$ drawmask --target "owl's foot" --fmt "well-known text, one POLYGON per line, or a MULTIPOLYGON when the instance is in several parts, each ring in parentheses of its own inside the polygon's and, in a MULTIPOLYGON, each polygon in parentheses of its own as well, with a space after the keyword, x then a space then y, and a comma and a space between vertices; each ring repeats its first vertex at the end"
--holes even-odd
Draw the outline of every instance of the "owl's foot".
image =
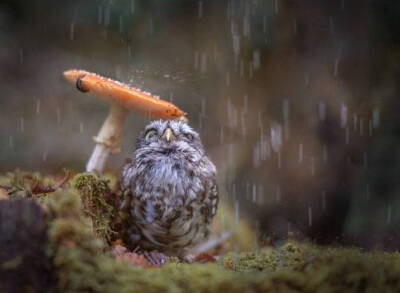
POLYGON ((160 267, 167 263, 167 257, 165 254, 155 251, 146 251, 142 253, 144 254, 143 255, 148 262, 153 266, 160 267))
POLYGON ((187 253, 189 254, 186 254, 180 257, 181 260, 187 263, 194 263, 195 261, 196 256, 193 254, 187 253))

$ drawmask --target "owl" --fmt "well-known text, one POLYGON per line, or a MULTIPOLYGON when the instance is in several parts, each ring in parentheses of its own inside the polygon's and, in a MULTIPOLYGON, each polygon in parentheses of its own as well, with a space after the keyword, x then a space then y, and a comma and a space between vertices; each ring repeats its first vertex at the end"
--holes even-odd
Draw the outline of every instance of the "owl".
POLYGON ((207 155, 201 142, 199 135, 184 121, 170 120, 172 121, 156 121, 150 122, 139 136, 136 149, 131 159, 127 162, 122 171, 121 186, 123 193, 123 203, 121 208, 125 213, 125 242, 129 248, 150 251, 158 251, 170 256, 177 256, 184 259, 190 248, 206 240, 209 234, 209 226, 216 213, 218 204, 218 193, 216 179, 216 168, 207 155))

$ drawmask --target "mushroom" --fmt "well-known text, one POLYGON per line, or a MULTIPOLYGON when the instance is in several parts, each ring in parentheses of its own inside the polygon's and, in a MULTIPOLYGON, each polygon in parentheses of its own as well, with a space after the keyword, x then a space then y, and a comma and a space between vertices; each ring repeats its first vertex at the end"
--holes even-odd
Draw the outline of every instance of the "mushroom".
POLYGON ((120 146, 124 123, 130 111, 133 111, 151 118, 168 119, 182 119, 186 120, 184 112, 174 105, 148 93, 113 80, 82 70, 72 69, 64 72, 64 77, 69 81, 76 84, 76 87, 82 92, 86 93, 88 92, 110 104, 110 111, 98 134, 94 139, 96 145, 92 154, 86 166, 86 171, 98 174, 102 174, 105 164, 110 154, 114 154, 120 152, 120 146))

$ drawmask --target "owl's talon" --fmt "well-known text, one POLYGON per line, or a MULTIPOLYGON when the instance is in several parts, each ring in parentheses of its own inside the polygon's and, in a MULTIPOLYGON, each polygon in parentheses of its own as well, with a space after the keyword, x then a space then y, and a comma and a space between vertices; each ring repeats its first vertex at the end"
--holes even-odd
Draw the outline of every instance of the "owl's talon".
POLYGON ((156 251, 152 251, 148 252, 146 250, 143 254, 143 255, 149 263, 150 264, 157 267, 160 267, 166 264, 168 257, 164 254, 156 251))
POLYGON ((183 256, 182 259, 184 262, 189 263, 194 263, 195 261, 195 255, 193 254, 187 254, 183 256))

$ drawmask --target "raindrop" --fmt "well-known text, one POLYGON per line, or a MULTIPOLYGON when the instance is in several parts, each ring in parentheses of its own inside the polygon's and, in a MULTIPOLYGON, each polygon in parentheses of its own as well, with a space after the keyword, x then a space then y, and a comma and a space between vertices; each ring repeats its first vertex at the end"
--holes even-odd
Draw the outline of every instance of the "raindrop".
POLYGON ((318 110, 319 118, 321 121, 324 121, 326 117, 326 107, 324 102, 319 102, 318 106, 318 110))
POLYGON ((224 142, 224 128, 222 124, 220 127, 220 143, 223 144, 224 142))
POLYGON ((252 190, 252 202, 255 203, 257 202, 257 187, 255 183, 253 183, 252 190))
POLYGON ((40 98, 37 98, 36 101, 36 115, 39 115, 40 113, 41 106, 41 102, 40 98))
POLYGON ((119 16, 119 33, 122 33, 123 31, 123 20, 122 16, 119 16))
POLYGON ((245 16, 243 19, 243 35, 246 37, 250 37, 250 22, 249 17, 245 16))
POLYGON ((57 119, 57 123, 60 123, 61 122, 61 118, 60 107, 57 107, 56 111, 57 119))
POLYGON ((241 110, 241 124, 242 136, 244 140, 246 137, 246 125, 245 116, 243 108, 241 110))
POLYGON ((98 7, 98 24, 100 25, 102 22, 103 12, 103 8, 100 4, 98 7))
POLYGON ((310 205, 308 208, 308 224, 310 228, 312 225, 312 208, 310 205))
POLYGON ((284 127, 284 134, 285 140, 288 140, 290 135, 289 122, 290 109, 289 105, 289 101, 288 99, 284 99, 283 102, 283 109, 284 127))
POLYGON ((279 5, 278 1, 280 0, 275 0, 274 3, 274 10, 275 14, 278 14, 279 10, 279 5))
POLYGON ((132 47, 130 46, 127 47, 128 51, 128 58, 129 60, 132 59, 132 47))
POLYGON ((342 104, 341 107, 340 115, 341 119, 341 128, 345 128, 347 124, 347 120, 348 110, 346 105, 342 104))
POLYGON ((309 84, 309 75, 307 74, 305 74, 305 86, 308 86, 309 84))
POLYGON ((254 242, 253 247, 254 245, 253 249, 254 253, 258 253, 259 252, 258 237, 258 236, 260 232, 259 225, 260 227, 258 220, 257 222, 256 220, 255 225, 254 231, 255 231, 253 239, 253 244, 254 242))
POLYGON ((248 112, 248 95, 246 94, 244 95, 243 110, 244 114, 247 114, 248 112))
POLYGON ((270 130, 271 142, 272 149, 276 152, 278 152, 282 144, 282 128, 280 124, 276 123, 272 123, 270 130))
POLYGON ((45 162, 47 161, 48 157, 48 152, 46 149, 42 154, 42 161, 45 162))
POLYGON ((204 117, 205 117, 206 109, 206 101, 203 97, 201 100, 201 116, 204 117))
POLYGON ((260 52, 258 49, 253 51, 253 67, 254 71, 257 71, 260 67, 260 52))
POLYGON ((253 149, 253 166, 256 168, 260 166, 260 148, 258 144, 256 144, 253 149))
POLYGON ((201 19, 203 15, 203 3, 204 2, 200 1, 198 3, 198 19, 201 19))
POLYGON ((133 0, 131 0, 130 5, 130 13, 133 14, 134 14, 135 10, 135 1, 133 0))
POLYGON ((373 119, 373 128, 376 129, 379 125, 380 120, 379 109, 375 108, 373 111, 372 116, 373 116, 372 121, 373 119))
POLYGON ((341 3, 341 9, 344 10, 345 8, 345 0, 342 0, 341 3))
POLYGON ((234 203, 234 221, 235 225, 237 225, 239 218, 239 202, 236 200, 234 203))
POLYGON ((199 61, 199 52, 197 51, 195 51, 194 60, 194 68, 197 72, 199 65, 198 67, 199 61))
POLYGON ((80 121, 79 128, 80 133, 83 133, 84 131, 84 124, 85 123, 81 122, 80 121))
POLYGON ((106 7, 106 8, 104 12, 104 25, 107 26, 110 24, 110 13, 111 15, 110 7, 106 7))
POLYGON ((237 30, 236 29, 236 25, 234 21, 232 19, 231 24, 231 34, 234 35, 235 35, 237 30))
POLYGON ((315 161, 314 157, 311 157, 311 175, 314 176, 315 172, 315 161))
POLYGON ((299 163, 302 163, 303 159, 303 145, 301 142, 299 145, 299 163))
POLYGON ((226 86, 229 87, 230 85, 230 74, 229 70, 226 74, 226 86))
POLYGON ((280 185, 277 185, 276 194, 276 202, 278 205, 281 201, 281 190, 280 185))
POLYGON ((372 136, 373 127, 372 122, 372 120, 369 120, 368 126, 369 132, 369 136, 372 136))
POLYGON ((11 135, 9 135, 9 147, 12 148, 13 148, 13 144, 14 146, 13 141, 13 136, 11 135))
POLYGON ((337 77, 338 75, 338 70, 339 62, 340 58, 338 56, 336 59, 335 57, 334 66, 334 76, 337 77))
POLYGON ((243 77, 244 75, 244 62, 242 58, 240 61, 240 76, 243 77))
POLYGON ((267 17, 265 14, 263 17, 263 33, 265 34, 267 31, 267 17))
POLYGON ((201 68, 200 70, 203 75, 206 72, 207 68, 207 57, 206 53, 203 53, 201 59, 201 68))
POLYGON ((356 114, 354 114, 353 119, 354 129, 352 130, 356 131, 357 129, 357 124, 358 118, 356 114))
POLYGON ((392 212, 392 207, 390 204, 388 207, 387 219, 387 223, 390 224, 391 224, 392 212))
POLYGON ((153 20, 154 19, 150 18, 149 23, 149 35, 153 35, 153 20))
POLYGON ((261 132, 263 132, 263 126, 262 117, 261 110, 258 110, 258 125, 260 129, 261 132))
POLYGON ((202 117, 201 113, 199 113, 198 118, 198 125, 199 129, 202 129, 202 125, 203 127, 202 122, 202 117))
POLYGON ((240 36, 235 34, 233 36, 232 42, 233 40, 233 50, 235 55, 239 55, 240 51, 240 36))
POLYGON ((232 143, 228 145, 228 161, 230 166, 233 166, 234 164, 234 146, 232 143))
POLYGON ((260 142, 260 156, 261 160, 265 161, 270 155, 271 151, 269 143, 265 134, 263 133, 261 133, 260 142))
POLYGON ((70 27, 70 39, 71 41, 74 40, 74 36, 75 24, 74 22, 71 22, 70 27))
POLYGON ((366 171, 368 168, 368 156, 367 152, 364 152, 363 157, 364 167, 366 171))
POLYGON ((20 119, 20 129, 21 133, 24 133, 24 117, 21 116, 20 119))
POLYGON ((323 154, 323 163, 326 164, 327 162, 328 153, 328 149, 326 145, 323 145, 323 150, 322 148, 323 154))

